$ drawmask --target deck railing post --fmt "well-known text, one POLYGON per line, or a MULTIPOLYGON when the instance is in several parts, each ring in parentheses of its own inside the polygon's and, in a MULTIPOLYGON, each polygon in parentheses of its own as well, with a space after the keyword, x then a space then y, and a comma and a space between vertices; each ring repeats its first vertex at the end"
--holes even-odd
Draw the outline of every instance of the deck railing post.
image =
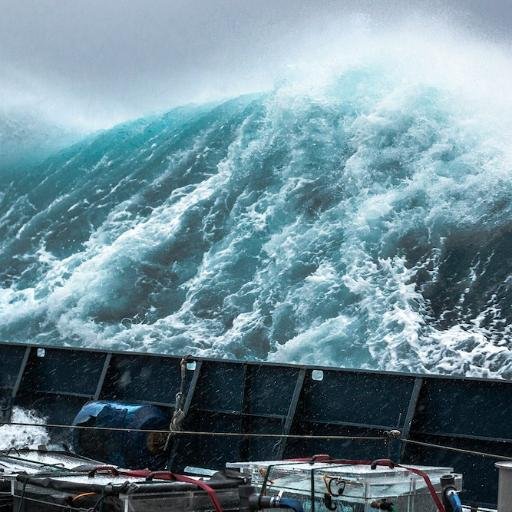
POLYGON ((512 461, 508 462, 497 462, 495 465, 499 471, 498 498, 497 508, 498 512, 512 512, 512 461))

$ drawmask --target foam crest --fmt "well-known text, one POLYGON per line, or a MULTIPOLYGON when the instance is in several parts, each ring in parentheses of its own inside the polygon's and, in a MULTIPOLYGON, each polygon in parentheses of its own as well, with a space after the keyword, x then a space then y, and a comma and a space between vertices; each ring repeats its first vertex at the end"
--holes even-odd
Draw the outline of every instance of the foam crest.
MULTIPOLYGON (((31 448, 36 448, 39 446, 48 444, 50 438, 47 431, 44 427, 23 425, 23 426, 6 424, 0 427, 0 450, 31 448)), ((13 410, 11 420, 13 423, 36 424, 40 425, 45 423, 46 419, 35 414, 34 412, 16 407, 13 410)))
MULTIPOLYGON (((430 55, 432 67, 428 78, 413 66, 404 70, 407 52, 427 48, 410 40, 414 49, 404 50, 396 68, 398 49, 386 44, 378 64, 365 55, 367 42, 350 62, 337 62, 309 80, 287 81, 269 93, 186 109, 109 130, 57 156, 6 192, 0 211, 0 234, 4 234, 0 299, 0 335, 9 339, 241 358, 403 370, 509 376, 512 365, 509 328, 512 299, 508 263, 512 184, 510 178, 512 158, 506 122, 493 123, 493 110, 482 103, 482 84, 460 86, 460 73, 466 56, 455 51, 455 71, 444 77, 438 55, 430 55), (19 204, 16 213, 6 205, 19 204)), ((468 77, 503 62, 497 52, 492 63, 468 71, 468 77)))

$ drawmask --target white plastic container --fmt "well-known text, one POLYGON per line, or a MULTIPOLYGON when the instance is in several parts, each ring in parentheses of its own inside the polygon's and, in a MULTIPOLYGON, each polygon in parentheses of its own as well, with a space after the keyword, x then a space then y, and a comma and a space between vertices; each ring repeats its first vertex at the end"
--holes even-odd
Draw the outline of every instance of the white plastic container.
MULTIPOLYGON (((312 510, 312 498, 314 498, 314 512, 333 510, 336 505, 337 512, 378 512, 379 506, 388 507, 396 512, 437 512, 431 495, 423 478, 404 468, 398 467, 392 468, 378 466, 372 470, 369 465, 343 465, 319 462, 315 463, 276 461, 261 461, 242 463, 228 463, 227 468, 238 470, 251 478, 253 486, 261 489, 266 477, 266 495, 278 495, 301 500, 305 511, 312 510)), ((429 476, 439 496, 441 490, 440 479, 442 475, 453 474, 453 468, 441 467, 411 466, 425 472, 429 476)), ((462 475, 455 474, 456 487, 460 490, 462 485, 462 475)))

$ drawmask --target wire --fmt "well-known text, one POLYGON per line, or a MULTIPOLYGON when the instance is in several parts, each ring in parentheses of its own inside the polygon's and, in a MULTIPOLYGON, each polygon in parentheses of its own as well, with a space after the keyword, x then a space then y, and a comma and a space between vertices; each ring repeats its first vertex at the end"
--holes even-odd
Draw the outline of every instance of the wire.
POLYGON ((81 493, 73 497, 71 501, 73 503, 85 497, 95 496, 99 493, 93 492, 83 492, 85 493, 81 493))
MULTIPOLYGON (((20 456, 16 457, 10 454, 10 449, 6 452, 0 449, 0 455, 7 457, 11 460, 26 462, 39 466, 39 468, 61 469, 65 469, 64 463, 59 463, 53 464, 41 462, 28 458, 24 458, 20 456)), ((0 463, 0 464, 8 468, 8 465, 0 463)))
MULTIPOLYGON (((63 505, 56 503, 48 501, 44 501, 39 499, 37 499, 31 496, 30 497, 24 496, 23 499, 24 501, 28 501, 41 504, 48 506, 49 505, 53 508, 59 508, 66 509, 67 512, 75 510, 77 511, 79 510, 83 511, 85 509, 81 508, 77 508, 73 506, 69 505, 63 505)), ((15 495, 14 496, 15 498, 19 498, 21 496, 15 495)))
POLYGON ((355 436, 333 435, 312 435, 290 434, 252 433, 223 432, 187 431, 159 430, 113 427, 104 427, 81 425, 49 424, 41 424, 17 422, 8 423, 4 422, 0 424, 1 425, 28 426, 32 427, 51 428, 59 428, 93 430, 109 431, 130 432, 157 433, 179 435, 219 436, 230 437, 237 437, 274 438, 318 439, 375 441, 383 441, 387 440, 387 436, 355 436))
MULTIPOLYGON (((327 435, 287 434, 255 433, 222 432, 158 430, 114 427, 105 427, 81 425, 49 424, 42 424, 18 422, 0 422, 0 426, 5 425, 9 425, 30 427, 75 429, 108 431, 154 433, 178 435, 213 436, 226 437, 259 438, 315 439, 322 440, 341 440, 364 441, 389 441, 389 436, 385 434, 380 436, 361 436, 327 435)), ((489 453, 426 442, 407 439, 396 439, 401 442, 411 444, 461 453, 502 460, 512 460, 512 456, 507 456, 489 453)))
POLYGON ((506 456, 471 450, 459 448, 431 443, 426 442, 407 439, 401 439, 402 442, 416 445, 445 450, 474 455, 496 459, 508 460, 512 460, 512 456, 506 456))

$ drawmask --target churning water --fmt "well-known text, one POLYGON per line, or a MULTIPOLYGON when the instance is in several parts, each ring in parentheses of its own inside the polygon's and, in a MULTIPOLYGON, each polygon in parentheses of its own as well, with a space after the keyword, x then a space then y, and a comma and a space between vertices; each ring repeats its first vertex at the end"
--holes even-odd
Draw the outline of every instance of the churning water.
POLYGON ((509 139, 499 127, 450 90, 406 78, 379 65, 349 66, 312 87, 298 87, 284 83, 273 91, 200 106, 185 107, 111 128, 57 153, 41 164, 5 174, 0 200, 0 333, 1 339, 185 354, 401 370, 511 376, 512 370, 512 174, 509 139))

